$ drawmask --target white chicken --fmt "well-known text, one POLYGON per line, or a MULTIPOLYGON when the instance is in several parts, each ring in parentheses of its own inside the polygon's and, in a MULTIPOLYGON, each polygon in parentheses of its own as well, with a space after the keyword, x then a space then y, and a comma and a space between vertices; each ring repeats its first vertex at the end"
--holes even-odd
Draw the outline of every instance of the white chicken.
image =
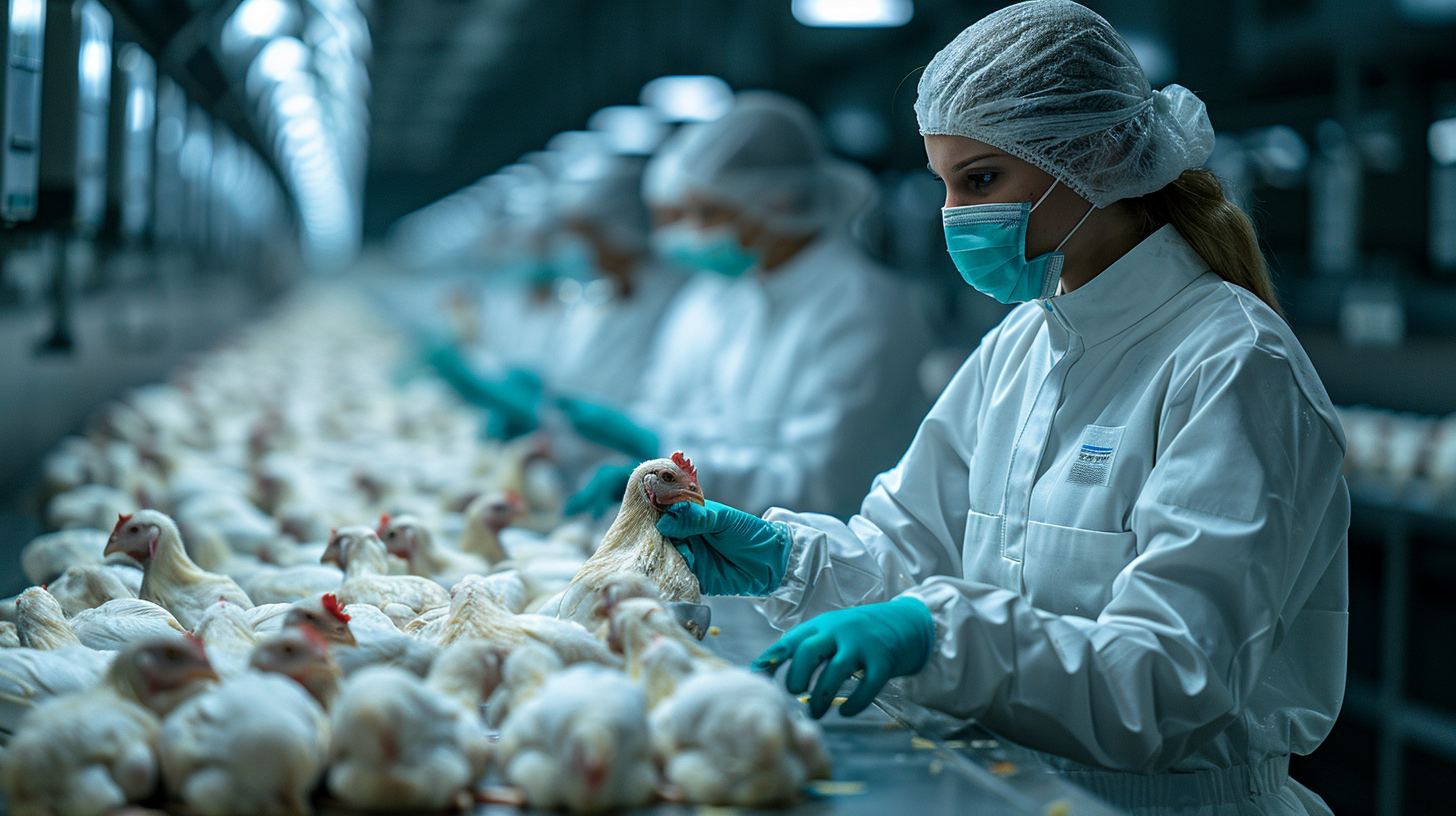
POLYGON ((163 722, 157 748, 166 789, 200 816, 302 816, 311 812, 308 798, 324 771, 329 744, 328 720, 319 703, 295 682, 281 675, 247 671, 180 705, 163 722))
POLYGON ((128 644, 154 637, 187 632, 173 616, 159 605, 144 600, 132 598, 111 600, 96 608, 83 610, 68 621, 70 627, 82 645, 99 650, 120 650, 128 644))
POLYGON ((508 491, 491 491, 478 496, 468 504, 464 511, 465 521, 459 544, 460 550, 492 564, 506 560, 509 556, 501 543, 500 537, 501 531, 527 514, 527 508, 516 493, 508 491))
POLYGON ((288 628, 259 642, 250 659, 250 668, 266 673, 275 673, 289 678, 306 690, 325 711, 329 709, 339 689, 342 674, 331 656, 328 643, 323 636, 310 626, 299 626, 288 628))
POLYGON ((194 632, 206 649, 209 659, 219 675, 224 678, 236 677, 245 671, 257 641, 257 636, 249 619, 248 610, 225 600, 220 600, 205 611, 194 632))
POLYGON ((55 495, 49 500, 46 510, 47 524, 53 529, 61 530, 77 528, 88 529, 104 529, 118 515, 137 509, 137 501, 125 492, 116 488, 99 484, 88 484, 55 495))
POLYGON ((683 680, 674 693, 653 711, 650 718, 654 750, 663 767, 666 781, 680 790, 688 802, 703 805, 750 807, 778 806, 794 803, 806 781, 829 778, 830 768, 821 730, 794 708, 790 699, 766 677, 737 667, 695 673, 683 680))
MULTIPOLYGON (((349 676, 331 712, 333 744, 327 782, 329 793, 350 807, 367 810, 437 811, 459 806, 470 798, 469 789, 486 771, 491 747, 476 709, 435 687, 442 676, 433 669, 429 683, 404 670, 389 666, 372 666, 349 676)), ((477 688, 483 689, 488 679, 485 663, 475 664, 480 673, 477 688)), ((452 677, 451 685, 469 685, 452 677)), ((470 667, 468 660, 451 669, 470 667)))
POLYGON ((35 706, 49 699, 88 690, 93 687, 109 668, 115 656, 113 652, 102 652, 78 645, 74 645, 55 650, 40 650, 25 648, 11 648, 0 650, 0 737, 12 733, 20 719, 35 706))
MULTIPOLYGON (((138 598, 143 573, 139 566, 134 567, 115 564, 98 563, 71 566, 46 588, 58 600, 67 615, 75 615, 86 609, 92 609, 112 600, 138 598)), ((111 558, 124 558, 130 562, 130 557, 117 555, 111 558)))
POLYGON ((81 641, 71 628, 59 603, 45 588, 36 586, 24 590, 15 601, 17 610, 16 623, 19 642, 22 647, 41 650, 54 650, 69 646, 81 646, 81 641))
POLYGON ((139 594, 140 598, 159 604, 171 612, 184 627, 191 629, 196 627, 206 609, 222 598, 246 609, 254 604, 237 583, 228 577, 207 572, 196 566, 185 552, 176 524, 166 515, 154 510, 141 510, 132 515, 119 517, 108 543, 106 553, 123 552, 144 564, 144 575, 139 594))
POLYGON ((644 806, 654 799, 658 772, 651 751, 643 691, 622 673, 596 666, 577 666, 552 675, 533 697, 514 709, 505 720, 498 749, 507 782, 521 789, 531 807, 542 809, 566 808, 580 814, 644 806))
POLYGON ((429 578, 447 587, 455 585, 463 576, 474 574, 484 575, 490 572, 491 564, 479 556, 453 550, 437 543, 421 519, 413 515, 386 516, 381 516, 377 533, 389 553, 408 562, 410 575, 429 578))
POLYGON ((502 604, 486 579, 479 576, 467 576, 452 589, 448 614, 424 622, 416 621, 406 626, 406 632, 444 647, 462 640, 482 640, 507 649, 530 642, 536 642, 554 651, 565 665, 586 662, 620 666, 621 660, 583 627, 575 623, 539 615, 512 613, 502 604))
POLYGON ((355 645, 336 645, 332 652, 343 673, 348 676, 368 666, 387 665, 404 669, 420 677, 425 677, 440 650, 438 645, 402 632, 386 614, 377 608, 366 604, 354 604, 343 607, 343 613, 349 617, 348 628, 356 641, 355 645))
POLYGON ((71 566, 86 564, 98 564, 102 562, 108 535, 103 529, 72 528, 42 535, 31 540, 24 548, 21 555, 21 567, 27 579, 35 585, 48 584, 54 581, 71 566))
POLYGON ((486 702, 488 723, 493 727, 500 727, 513 709, 532 697, 551 675, 563 669, 563 663, 554 651, 538 644, 530 643, 512 649, 502 665, 501 680, 486 702))
POLYGON ((336 594, 345 605, 360 603, 378 607, 400 626, 426 611, 448 605, 450 599, 448 591, 430 579, 409 575, 388 575, 387 550, 373 529, 362 526, 339 528, 332 536, 321 560, 338 564, 344 571, 344 580, 336 594))
POLYGON ((697 580, 679 553, 657 529, 656 524, 670 505, 685 501, 702 504, 704 500, 692 463, 678 451, 669 459, 650 460, 639 465, 629 477, 619 513, 597 550, 583 566, 562 596, 558 613, 560 617, 587 625, 592 622, 594 599, 604 583, 615 576, 630 572, 645 575, 654 583, 663 601, 700 603, 700 591, 697 580))
POLYGON ((97 816, 149 796, 155 787, 158 773, 153 747, 158 737, 158 713, 215 676, 195 641, 178 635, 140 641, 121 653, 101 683, 90 691, 49 700, 26 715, 9 743, 0 776, 7 798, 8 811, 16 816, 97 816))

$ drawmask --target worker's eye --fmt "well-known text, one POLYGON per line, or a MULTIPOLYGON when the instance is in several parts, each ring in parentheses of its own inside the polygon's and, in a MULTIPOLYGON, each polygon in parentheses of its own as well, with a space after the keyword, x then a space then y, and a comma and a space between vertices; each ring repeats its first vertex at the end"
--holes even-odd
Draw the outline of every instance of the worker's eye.
POLYGON ((179 651, 175 649, 169 648, 164 653, 164 657, 169 660, 175 660, 180 659, 181 655, 179 651))
POLYGON ((967 180, 972 189, 979 191, 983 191, 992 185, 998 177, 998 173, 990 171, 976 171, 967 175, 967 180))

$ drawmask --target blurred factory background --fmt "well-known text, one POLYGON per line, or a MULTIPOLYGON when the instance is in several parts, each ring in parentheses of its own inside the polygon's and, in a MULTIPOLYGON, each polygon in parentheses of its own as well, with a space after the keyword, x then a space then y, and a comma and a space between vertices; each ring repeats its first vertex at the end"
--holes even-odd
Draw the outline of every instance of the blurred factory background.
MULTIPOLYGON (((471 276, 483 270, 482 235, 498 202, 502 168, 544 166, 538 150, 569 150, 573 131, 599 131, 622 152, 648 153, 677 125, 721 116, 736 89, 773 88, 808 103, 837 154, 862 163, 879 178, 879 198, 857 233, 879 260, 937 293, 939 353, 921 371, 932 393, 1004 309, 962 284, 945 254, 939 216, 942 188, 928 173, 912 110, 918 71, 946 41, 1000 3, 932 0, 9 0, 4 30, 0 307, 0 543, 10 552, 40 531, 28 493, 44 453, 122 389, 160 378, 311 277, 364 274, 471 276)), ((1351 536, 1352 658, 1345 710, 1330 740, 1292 772, 1342 814, 1449 813, 1448 777, 1456 765, 1456 461, 1456 0, 1236 0, 1226 3, 1099 0, 1088 2, 1127 36, 1155 88, 1177 81, 1205 100, 1219 138, 1211 164, 1258 223, 1287 314, 1345 419, 1355 514, 1351 536)))

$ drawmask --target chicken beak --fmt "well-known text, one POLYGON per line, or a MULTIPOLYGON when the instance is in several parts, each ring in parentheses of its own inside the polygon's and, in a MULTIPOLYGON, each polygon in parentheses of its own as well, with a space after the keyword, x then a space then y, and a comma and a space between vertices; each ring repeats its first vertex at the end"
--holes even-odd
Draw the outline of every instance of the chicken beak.
POLYGON ((348 627, 344 625, 341 632, 336 635, 333 640, 336 644, 345 646, 354 647, 358 645, 356 637, 348 627))

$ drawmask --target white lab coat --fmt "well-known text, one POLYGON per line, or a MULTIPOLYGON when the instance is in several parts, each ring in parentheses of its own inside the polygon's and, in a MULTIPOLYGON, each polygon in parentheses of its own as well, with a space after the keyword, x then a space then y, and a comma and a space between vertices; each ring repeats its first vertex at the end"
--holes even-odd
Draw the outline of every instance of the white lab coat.
POLYGON ((1322 385, 1287 325, 1248 291, 1220 280, 1172 227, 1166 225, 1081 289, 1020 306, 984 338, 931 411, 898 467, 880 476, 851 521, 773 510, 766 518, 789 523, 793 538, 787 578, 764 606, 774 624, 786 628, 823 611, 909 595, 923 600, 937 622, 934 650, 922 672, 900 681, 912 700, 986 726, 1046 755, 1047 762, 1130 812, 1166 814, 1328 814, 1319 798, 1287 778, 1288 754, 1311 752, 1327 735, 1341 705, 1346 667, 1348 494, 1341 473, 1345 438, 1322 385))
POLYGON ((483 303, 481 327, 482 341, 470 358, 477 370, 488 371, 524 369, 536 372, 542 371, 560 340, 564 310, 555 285, 544 291, 520 281, 491 281, 482 290, 483 303))
POLYGON ((706 273, 693 276, 665 316, 640 399, 634 403, 629 414, 659 435, 662 451, 683 450, 696 465, 706 496, 755 513, 780 503, 848 517, 877 472, 890 465, 911 437, 927 405, 916 384, 916 367, 928 344, 927 312, 907 281, 893 279, 845 237, 833 231, 821 236, 768 276, 754 271, 734 280, 706 273))
POLYGON ((555 393, 587 397, 623 406, 640 396, 643 374, 648 365, 656 332, 666 309, 686 279, 682 273, 650 261, 634 271, 631 297, 621 296, 613 279, 601 278, 575 290, 580 292, 566 304, 560 328, 542 372, 545 382, 555 393))

